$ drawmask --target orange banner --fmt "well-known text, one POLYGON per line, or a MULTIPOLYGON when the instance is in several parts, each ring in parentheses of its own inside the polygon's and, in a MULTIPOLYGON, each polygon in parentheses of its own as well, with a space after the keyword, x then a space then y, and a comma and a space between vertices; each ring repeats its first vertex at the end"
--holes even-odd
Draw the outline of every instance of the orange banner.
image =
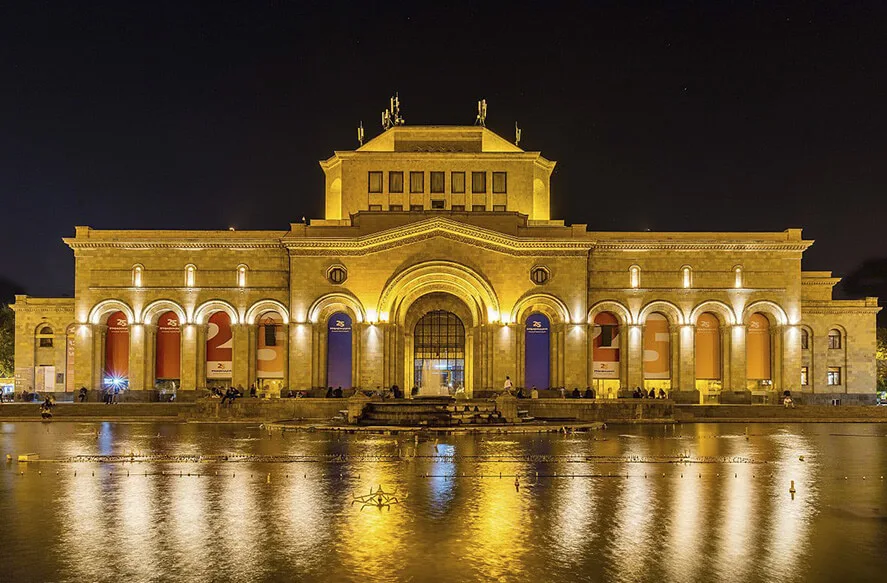
POLYGON ((750 317, 746 342, 747 354, 747 379, 752 380, 769 380, 771 376, 770 347, 770 329, 769 322, 766 317, 759 313, 755 313, 750 317))
POLYGON ((647 317, 644 329, 643 342, 643 365, 644 379, 670 379, 670 341, 669 324, 664 315, 657 313, 652 313, 647 317))
POLYGON ((181 340, 181 331, 179 318, 174 312, 170 311, 163 314, 158 318, 156 342, 155 377, 159 379, 180 379, 181 340))
POLYGON ((284 346, 286 334, 281 317, 275 313, 270 313, 260 317, 257 333, 257 378, 284 378, 285 359, 284 346))
POLYGON ((700 315, 696 324, 695 352, 696 364, 696 379, 721 380, 721 368, 720 363, 721 359, 719 321, 715 315, 707 312, 700 315))
POLYGON ((619 379, 619 367, 620 357, 619 324, 618 320, 614 314, 607 312, 603 312, 595 315, 593 331, 593 378, 604 378, 619 379))

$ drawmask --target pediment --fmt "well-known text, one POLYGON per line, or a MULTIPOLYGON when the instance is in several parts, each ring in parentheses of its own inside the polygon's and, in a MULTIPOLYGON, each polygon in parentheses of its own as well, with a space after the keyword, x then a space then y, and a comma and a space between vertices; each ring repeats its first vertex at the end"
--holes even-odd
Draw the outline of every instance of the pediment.
POLYGON ((319 238, 287 239, 285 245, 293 255, 321 255, 333 253, 339 255, 366 255, 435 238, 443 238, 461 242, 481 248, 511 255, 563 255, 586 254, 593 245, 591 241, 568 239, 550 239, 518 237, 441 217, 436 217, 371 234, 348 239, 319 238))

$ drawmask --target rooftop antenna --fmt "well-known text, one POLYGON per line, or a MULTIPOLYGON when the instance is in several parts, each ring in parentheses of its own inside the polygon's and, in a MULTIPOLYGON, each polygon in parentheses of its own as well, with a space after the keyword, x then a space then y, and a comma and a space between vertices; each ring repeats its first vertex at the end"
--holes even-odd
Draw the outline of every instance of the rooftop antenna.
POLYGON ((357 129, 357 138, 360 146, 364 145, 364 138, 365 134, 363 126, 361 121, 357 129))
POLYGON ((519 127, 517 122, 515 122, 515 145, 518 147, 521 139, 522 130, 519 127))
POLYGON ((487 113, 487 103, 485 99, 483 99, 477 102, 478 113, 477 114, 475 125, 480 125, 481 127, 485 127, 485 121, 487 113))
POLYGON ((400 103, 398 93, 394 93, 396 94, 390 98, 390 104, 388 108, 382 112, 382 126, 383 130, 387 130, 394 126, 400 126, 406 124, 400 113, 400 103))

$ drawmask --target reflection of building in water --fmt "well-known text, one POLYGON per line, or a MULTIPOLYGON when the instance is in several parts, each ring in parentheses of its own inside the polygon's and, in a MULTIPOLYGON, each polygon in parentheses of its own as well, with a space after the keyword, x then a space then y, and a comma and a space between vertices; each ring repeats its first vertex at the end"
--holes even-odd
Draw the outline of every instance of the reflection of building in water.
POLYGON ((203 386, 235 384, 276 395, 283 388, 414 386, 432 394, 463 385, 469 395, 500 388, 507 374, 519 388, 594 387, 600 397, 615 398, 622 387, 663 391, 682 401, 775 400, 782 389, 814 394, 820 399, 869 400, 875 395, 875 299, 832 301, 832 273, 801 271, 801 257, 810 244, 797 228, 778 232, 603 232, 550 217, 550 178, 555 164, 537 152, 525 151, 484 127, 410 127, 399 122, 353 151, 338 151, 320 164, 325 174, 325 216, 278 231, 180 231, 98 230, 80 226, 66 242, 75 253, 75 299, 16 298, 16 390, 68 391, 126 382, 131 390, 176 389, 184 399, 203 386))

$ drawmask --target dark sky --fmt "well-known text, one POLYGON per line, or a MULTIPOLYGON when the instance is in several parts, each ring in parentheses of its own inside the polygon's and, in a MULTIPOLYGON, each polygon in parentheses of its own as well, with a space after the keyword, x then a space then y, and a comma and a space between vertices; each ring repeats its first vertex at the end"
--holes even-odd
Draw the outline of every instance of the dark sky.
POLYGON ((622 2, 589 2, 562 6, 549 2, 461 5, 437 2, 435 8, 391 2, 311 5, 301 2, 115 2, 4 2, 0 12, 0 274, 39 296, 73 292, 73 253, 59 240, 81 224, 98 228, 287 229, 289 221, 322 216, 323 178, 317 160, 356 146, 355 126, 362 119, 369 138, 379 133, 379 115, 393 91, 399 91, 407 124, 471 124, 478 98, 489 102, 488 127, 511 139, 515 120, 524 128, 521 146, 560 162, 553 178, 553 216, 598 230, 778 230, 801 226, 816 243, 806 255, 804 268, 848 273, 868 257, 887 256, 884 231, 887 201, 887 2, 830 3, 813 7, 791 2, 667 2, 668 7, 622 2))

